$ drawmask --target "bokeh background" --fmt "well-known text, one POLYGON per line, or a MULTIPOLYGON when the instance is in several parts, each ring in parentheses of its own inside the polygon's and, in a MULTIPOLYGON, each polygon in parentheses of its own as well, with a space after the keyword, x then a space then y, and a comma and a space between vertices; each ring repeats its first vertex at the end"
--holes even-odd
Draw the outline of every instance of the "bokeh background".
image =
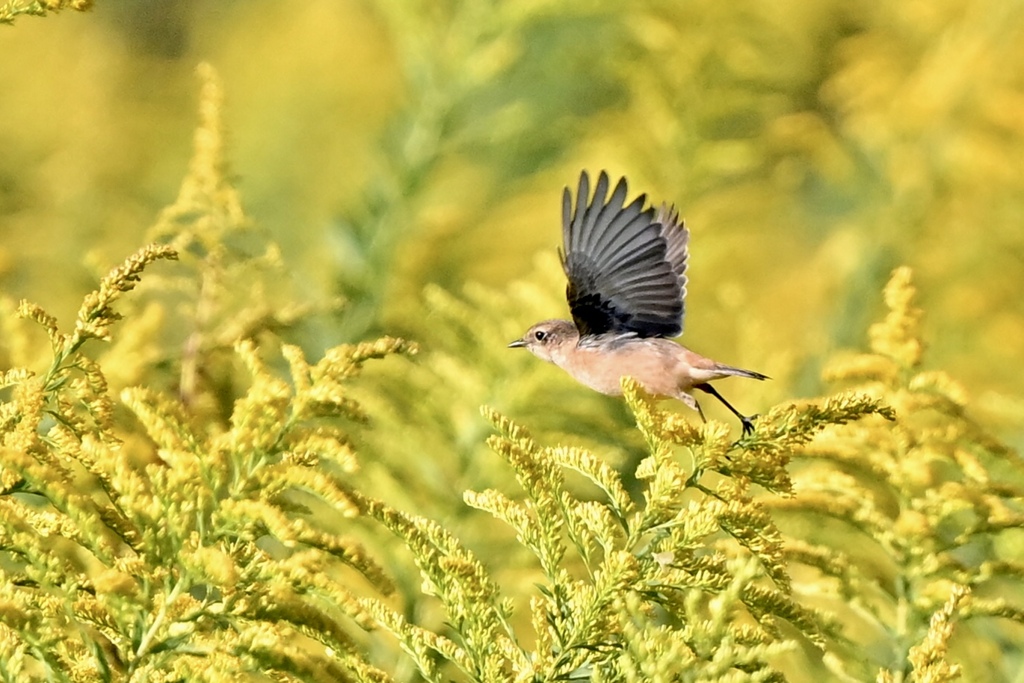
MULTIPOLYGON (((173 201, 190 156, 198 91, 195 65, 207 60, 219 71, 226 92, 231 170, 251 220, 281 245, 296 288, 311 299, 341 294, 350 302, 341 317, 306 333, 307 349, 387 333, 407 335, 433 350, 473 355, 472 336, 434 306, 449 295, 463 307, 461 317, 515 336, 538 315, 565 315, 557 260, 561 190, 584 168, 628 176, 633 191, 678 204, 693 232, 686 343, 700 352, 776 377, 766 386, 730 385, 727 393, 744 411, 819 392, 822 359, 836 349, 863 346, 867 327, 882 311, 880 290, 893 267, 912 265, 926 314, 927 364, 951 372, 967 389, 973 414, 1019 449, 1024 440, 1024 4, 1013 0, 799 1, 658 1, 308 0, 297 4, 262 0, 101 0, 91 12, 22 18, 0 32, 0 286, 6 297, 31 299, 67 322, 101 273, 139 246, 161 208, 173 201)), ((592 400, 552 368, 534 369, 512 351, 476 349, 508 372, 488 378, 483 400, 495 402, 525 370, 541 378, 528 387, 572 403, 592 400)))
MULTIPOLYGON (((559 261, 561 191, 586 169, 628 176, 632 191, 677 204, 692 230, 685 344, 718 360, 770 374, 772 382, 723 381, 721 391, 744 412, 763 412, 778 403, 832 392, 819 375, 838 350, 865 348, 868 326, 885 315, 881 290, 895 266, 911 265, 924 314, 925 364, 961 381, 970 417, 1020 451, 1024 446, 1024 8, 1022 0, 733 0, 519 0, 217 0, 99 0, 90 13, 64 12, 0 27, 0 304, 30 298, 68 327, 97 279, 147 241, 161 209, 174 201, 193 154, 202 61, 215 67, 223 87, 230 173, 255 232, 281 245, 285 268, 279 289, 302 302, 348 301, 340 312, 281 333, 316 359, 331 345, 389 334, 413 338, 423 351, 415 358, 389 358, 368 368, 355 391, 372 420, 352 429, 361 467, 354 488, 438 522, 488 561, 504 591, 520 597, 535 591, 534 563, 505 531, 462 502, 463 490, 509 489, 512 475, 484 443, 493 430, 478 412, 486 404, 528 427, 541 443, 584 444, 628 476, 647 451, 622 401, 597 395, 527 354, 504 348, 536 319, 566 315, 559 261)), ((157 339, 182 339, 193 321, 132 309, 162 281, 147 270, 144 286, 118 304, 127 319, 104 350, 95 349, 115 391, 126 384, 174 385, 172 363, 181 348, 128 360, 139 333, 117 337, 128 325, 177 328, 157 339)), ((421 576, 403 548, 389 547, 376 527, 363 539, 394 577, 411 622, 442 624, 445 616, 420 594, 421 576)), ((967 680, 1020 680, 1019 631, 964 641, 964 661, 1000 661, 1001 670, 967 680)), ((870 680, 889 650, 884 633, 864 648, 863 680, 870 680)), ((823 680, 819 654, 792 659, 795 682, 823 680)), ((363 643, 376 662, 394 662, 398 646, 378 638, 363 643)), ((705 405, 708 416, 739 426, 721 407, 705 405)), ((187 272, 184 261, 164 273, 187 272)))

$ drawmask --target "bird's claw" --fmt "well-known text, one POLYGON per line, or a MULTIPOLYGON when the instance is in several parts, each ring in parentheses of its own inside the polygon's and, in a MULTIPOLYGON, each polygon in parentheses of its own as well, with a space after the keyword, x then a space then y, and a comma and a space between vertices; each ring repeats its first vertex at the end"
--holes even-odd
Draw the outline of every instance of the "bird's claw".
POLYGON ((742 435, 746 436, 750 434, 754 431, 754 420, 760 416, 756 414, 748 417, 744 416, 740 416, 740 419, 742 427, 742 435))

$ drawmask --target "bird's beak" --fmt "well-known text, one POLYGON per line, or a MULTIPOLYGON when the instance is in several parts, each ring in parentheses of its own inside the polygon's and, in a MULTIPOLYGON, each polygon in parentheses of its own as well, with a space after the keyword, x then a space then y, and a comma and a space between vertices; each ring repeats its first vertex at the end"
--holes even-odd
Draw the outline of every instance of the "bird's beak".
POLYGON ((521 348, 526 347, 526 342, 522 339, 517 339, 509 344, 507 348, 521 348))

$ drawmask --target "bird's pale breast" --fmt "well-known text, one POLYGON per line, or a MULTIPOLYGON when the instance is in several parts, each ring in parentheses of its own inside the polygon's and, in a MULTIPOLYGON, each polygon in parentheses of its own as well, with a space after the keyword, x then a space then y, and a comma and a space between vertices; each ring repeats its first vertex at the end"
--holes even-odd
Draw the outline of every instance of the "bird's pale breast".
POLYGON ((677 397, 682 392, 687 392, 695 385, 719 376, 714 370, 714 362, 662 337, 630 340, 613 344, 584 345, 573 348, 558 364, 582 384, 607 395, 621 395, 621 377, 629 376, 635 379, 650 393, 658 396, 677 397))

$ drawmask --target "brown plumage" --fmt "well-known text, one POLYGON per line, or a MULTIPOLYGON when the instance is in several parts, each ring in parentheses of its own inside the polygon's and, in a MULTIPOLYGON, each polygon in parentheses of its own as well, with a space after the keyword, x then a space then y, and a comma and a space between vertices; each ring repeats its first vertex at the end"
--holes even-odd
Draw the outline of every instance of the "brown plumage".
POLYGON ((680 399, 703 417, 703 413, 692 392, 697 389, 715 396, 741 421, 744 433, 753 430, 752 418, 741 414, 708 383, 731 375, 766 380, 763 374, 718 363, 667 339, 683 332, 689 233, 673 207, 645 208, 645 194, 626 205, 627 183, 622 177, 608 199, 609 178, 602 170, 591 199, 589 174, 582 172, 574 204, 569 188, 563 194, 563 242, 562 263, 568 279, 567 297, 573 321, 549 320, 537 323, 509 347, 525 347, 535 355, 562 368, 581 383, 606 395, 621 395, 621 377, 630 375, 654 396, 680 399))

